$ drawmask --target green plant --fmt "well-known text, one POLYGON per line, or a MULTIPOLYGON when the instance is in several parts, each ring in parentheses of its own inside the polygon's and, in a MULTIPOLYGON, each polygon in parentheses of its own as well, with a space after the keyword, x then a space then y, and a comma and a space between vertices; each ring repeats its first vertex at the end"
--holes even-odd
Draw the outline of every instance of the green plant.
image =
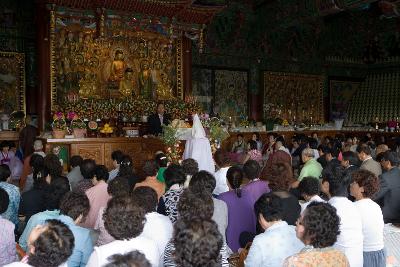
POLYGON ((52 129, 55 130, 66 130, 67 128, 66 122, 65 119, 56 119, 58 120, 54 120, 52 124, 52 129))
POLYGON ((230 136, 227 130, 223 127, 222 126, 221 122, 216 118, 212 118, 209 124, 210 134, 210 141, 216 141, 220 143, 221 143, 230 136))
POLYGON ((71 122, 71 125, 70 125, 72 129, 86 129, 86 124, 79 118, 75 119, 74 118, 71 122))
POLYGON ((166 151, 166 155, 170 162, 177 163, 179 163, 181 156, 180 141, 177 137, 177 128, 174 127, 170 125, 164 125, 163 128, 163 133, 161 137, 161 139, 167 147, 166 151))

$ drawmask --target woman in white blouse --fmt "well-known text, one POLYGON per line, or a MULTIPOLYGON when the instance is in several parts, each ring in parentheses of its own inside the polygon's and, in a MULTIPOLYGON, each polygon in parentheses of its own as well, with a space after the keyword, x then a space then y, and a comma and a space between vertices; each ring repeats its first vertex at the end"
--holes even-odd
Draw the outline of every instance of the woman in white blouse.
POLYGON ((152 266, 159 266, 159 259, 160 255, 156 243, 152 240, 141 235, 143 231, 145 220, 145 210, 137 204, 134 201, 131 197, 127 196, 112 198, 108 203, 107 208, 103 216, 105 228, 116 240, 110 243, 95 248, 89 259, 87 266, 90 267, 98 267, 103 266, 109 262, 109 256, 120 253, 126 253, 135 250, 137 250, 145 255, 146 259, 150 262, 152 266))
POLYGON ((379 180, 372 172, 365 170, 359 170, 352 173, 352 182, 350 186, 350 193, 356 200, 354 203, 361 216, 362 221, 363 243, 363 256, 364 266, 375 267, 386 266, 386 259, 385 255, 383 234, 384 230, 384 222, 382 212, 380 206, 370 199, 379 189, 379 180))

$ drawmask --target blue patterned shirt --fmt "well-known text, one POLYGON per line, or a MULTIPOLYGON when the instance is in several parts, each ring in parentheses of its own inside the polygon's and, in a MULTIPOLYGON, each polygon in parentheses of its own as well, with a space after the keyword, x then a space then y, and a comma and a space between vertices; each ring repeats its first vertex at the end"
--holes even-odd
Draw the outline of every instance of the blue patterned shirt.
POLYGON ((32 216, 27 223, 27 224, 22 234, 19 239, 19 245, 26 251, 28 247, 27 241, 29 236, 31 232, 37 225, 41 225, 45 224, 46 221, 52 219, 57 219, 60 215, 60 211, 58 210, 45 210, 47 211, 40 212, 32 216))
POLYGON ((0 182, 0 188, 4 189, 8 194, 9 196, 9 204, 7 210, 3 213, 0 215, 4 218, 7 219, 12 222, 16 225, 18 225, 19 220, 18 219, 18 213, 20 201, 20 195, 19 188, 14 185, 10 184, 6 182, 0 182))

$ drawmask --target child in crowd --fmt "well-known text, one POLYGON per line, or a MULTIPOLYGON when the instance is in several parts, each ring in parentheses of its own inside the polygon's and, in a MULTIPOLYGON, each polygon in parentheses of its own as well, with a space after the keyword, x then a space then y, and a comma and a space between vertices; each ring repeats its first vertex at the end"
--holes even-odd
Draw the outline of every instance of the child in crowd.
POLYGON ((15 154, 14 152, 10 150, 10 145, 8 141, 2 141, 0 144, 0 164, 3 164, 10 165, 11 161, 15 156, 15 154))

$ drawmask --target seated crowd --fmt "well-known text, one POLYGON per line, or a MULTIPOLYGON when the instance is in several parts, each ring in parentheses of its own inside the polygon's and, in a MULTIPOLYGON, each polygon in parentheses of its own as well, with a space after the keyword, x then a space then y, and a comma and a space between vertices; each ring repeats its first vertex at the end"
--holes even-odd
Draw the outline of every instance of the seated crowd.
POLYGON ((291 148, 287 147, 284 137, 268 134, 267 144, 263 144, 257 133, 247 143, 240 134, 231 151, 218 150, 213 154, 216 167, 215 174, 200 169, 197 161, 191 158, 172 164, 163 152, 156 153, 153 160, 145 161, 141 170, 135 170, 132 157, 115 150, 111 156, 113 169, 109 170, 92 159, 84 159, 77 154, 70 158, 70 171, 65 173, 59 156, 53 153, 45 154, 40 141, 32 143, 34 153, 22 159, 17 159, 10 143, 1 143, 0 187, 0 266, 69 267, 87 266, 126 267, 176 267, 256 266, 319 267, 370 267, 399 266, 400 226, 400 176, 398 150, 400 142, 394 142, 394 146, 381 140, 375 142, 369 135, 360 139, 342 137, 319 139, 317 134, 294 136, 291 148))

